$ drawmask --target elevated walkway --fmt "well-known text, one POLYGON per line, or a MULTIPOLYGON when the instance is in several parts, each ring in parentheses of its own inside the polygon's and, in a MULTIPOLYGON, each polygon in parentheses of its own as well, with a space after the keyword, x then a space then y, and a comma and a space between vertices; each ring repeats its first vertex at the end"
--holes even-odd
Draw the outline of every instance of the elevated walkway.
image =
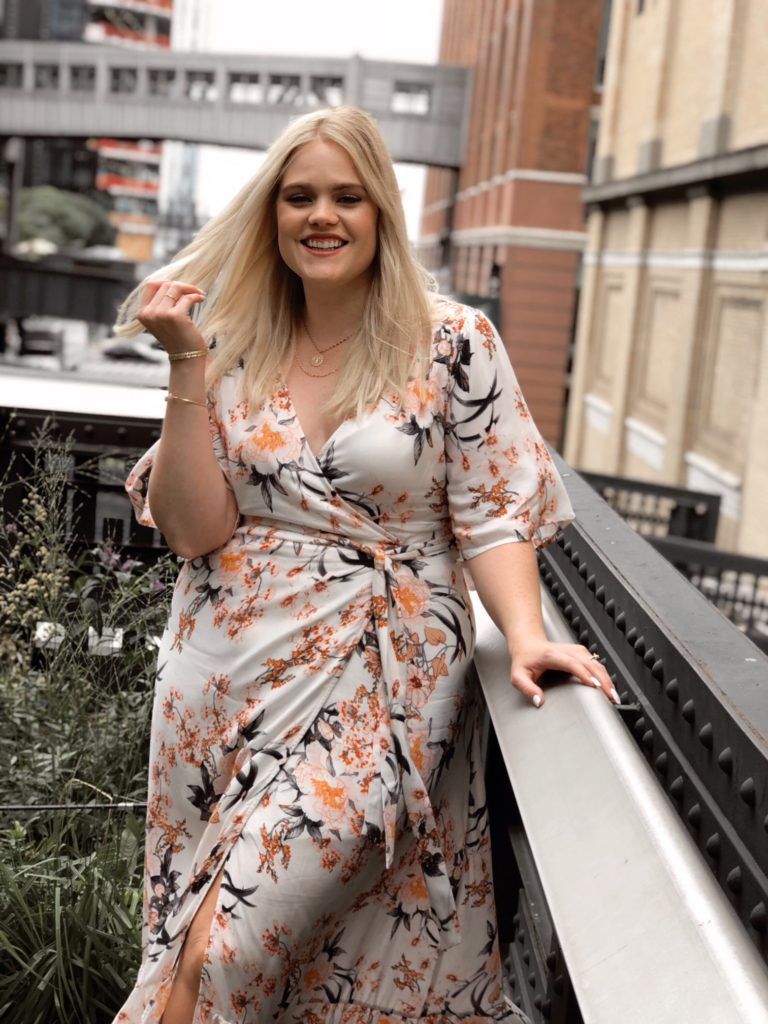
POLYGON ((106 137, 122 139, 170 139, 265 150, 292 118, 314 109, 348 103, 361 106, 375 116, 395 160, 457 169, 464 159, 471 80, 471 70, 462 67, 348 59, 230 55, 132 50, 83 44, 0 40, 0 124, 5 135, 32 137, 106 137))

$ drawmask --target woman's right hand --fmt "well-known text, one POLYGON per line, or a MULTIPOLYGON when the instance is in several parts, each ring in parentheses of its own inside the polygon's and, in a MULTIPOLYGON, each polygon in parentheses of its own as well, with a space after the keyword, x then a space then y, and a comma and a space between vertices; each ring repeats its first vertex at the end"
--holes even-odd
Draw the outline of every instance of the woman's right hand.
POLYGON ((161 344, 169 354, 206 348, 205 340, 190 318, 191 309, 205 298, 205 294, 195 286, 175 281, 148 282, 142 291, 140 306, 135 317, 161 344))

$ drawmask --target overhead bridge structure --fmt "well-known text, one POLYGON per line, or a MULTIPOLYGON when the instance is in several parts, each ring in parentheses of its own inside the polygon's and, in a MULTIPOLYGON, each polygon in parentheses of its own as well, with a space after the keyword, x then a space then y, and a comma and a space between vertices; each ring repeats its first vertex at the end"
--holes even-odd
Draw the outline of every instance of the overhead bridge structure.
POLYGON ((464 159, 471 83, 471 70, 457 66, 372 61, 357 57, 341 59, 212 54, 127 50, 76 43, 24 42, 0 41, 0 129, 5 136, 40 137, 106 137, 124 139, 168 139, 265 150, 292 118, 315 109, 349 103, 363 107, 375 116, 396 161, 458 169, 464 159))

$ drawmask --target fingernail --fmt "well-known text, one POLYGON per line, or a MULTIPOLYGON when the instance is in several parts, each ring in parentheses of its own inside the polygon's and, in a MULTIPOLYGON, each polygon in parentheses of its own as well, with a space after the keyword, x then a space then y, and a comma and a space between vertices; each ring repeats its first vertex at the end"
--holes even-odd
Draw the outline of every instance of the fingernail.
POLYGON ((597 688, 601 688, 601 684, 597 678, 593 676, 589 676, 590 680, 593 686, 597 688))
POLYGON ((619 704, 620 700, 619 696, 615 688, 612 687, 609 693, 612 700, 615 704, 619 704))
POLYGON ((542 699, 539 694, 535 694, 532 699, 532 703, 533 703, 535 707, 539 708, 542 703, 542 699))

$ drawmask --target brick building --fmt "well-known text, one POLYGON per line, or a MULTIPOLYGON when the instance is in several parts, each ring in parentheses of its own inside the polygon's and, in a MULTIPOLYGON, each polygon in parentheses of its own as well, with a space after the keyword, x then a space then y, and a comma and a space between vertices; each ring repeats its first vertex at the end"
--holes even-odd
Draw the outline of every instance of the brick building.
POLYGON ((427 177, 419 254, 423 262, 437 275, 443 289, 460 296, 499 297, 500 326, 523 389, 540 429, 553 444, 561 442, 578 270, 585 237, 582 199, 600 87, 596 79, 604 0, 445 0, 439 60, 474 67, 474 84, 466 159, 460 173, 432 168, 427 177))
POLYGON ((768 556, 768 292, 768 4, 763 0, 615 0, 612 16, 602 117, 592 183, 586 192, 590 215, 565 454, 575 466, 718 492, 722 497, 720 544, 745 552, 768 556))

